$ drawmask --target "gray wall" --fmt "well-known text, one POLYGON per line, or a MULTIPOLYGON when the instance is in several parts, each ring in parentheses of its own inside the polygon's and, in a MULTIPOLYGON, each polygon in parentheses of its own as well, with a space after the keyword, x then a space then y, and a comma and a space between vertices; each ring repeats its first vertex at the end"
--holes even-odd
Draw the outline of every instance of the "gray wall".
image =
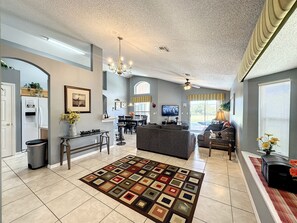
MULTIPOLYGON (((21 125, 21 106, 20 87, 20 70, 8 69, 1 68, 2 74, 2 81, 5 82, 10 83, 14 83, 15 85, 15 89, 16 115, 16 121, 15 125, 16 129, 16 152, 20 152, 21 150, 21 125)), ((12 66, 9 64, 8 62, 9 66, 12 66)))
MULTIPOLYGON (((87 130, 99 128, 112 131, 110 135, 113 136, 113 126, 110 124, 101 122, 103 112, 102 111, 102 50, 97 47, 93 46, 93 67, 92 71, 87 70, 47 58, 37 55, 3 44, 1 44, 1 56, 4 57, 20 59, 34 64, 45 72, 49 74, 49 115, 50 113, 49 122, 49 164, 55 164, 59 162, 59 142, 60 144, 59 136, 66 135, 68 126, 62 122, 60 124, 60 116, 64 111, 64 85, 76 86, 91 89, 91 113, 85 113, 81 114, 81 118, 77 125, 78 131, 83 130, 87 130)), ((78 142, 74 142, 74 144, 78 144, 82 143, 78 139, 78 142)), ((91 142, 95 139, 84 139, 91 142)), ((113 142, 113 137, 112 138, 112 144, 113 142)))
MULTIPOLYGON (((297 69, 294 69, 266 76, 245 81, 242 83, 238 83, 236 79, 231 89, 231 96, 235 93, 235 115, 230 114, 231 122, 236 128, 236 136, 237 154, 254 201, 260 218, 262 222, 273 222, 272 216, 271 216, 266 204, 253 179, 242 156, 241 151, 247 151, 252 153, 256 153, 257 147, 257 143, 255 139, 258 137, 258 85, 257 84, 291 78, 291 94, 290 123, 291 121, 290 130, 290 150, 289 154, 290 158, 297 158, 297 150, 295 146, 297 142, 297 119, 296 115, 297 109, 297 69)), ((233 108, 233 104, 231 104, 231 112, 233 108)))
MULTIPOLYGON (((151 88, 150 90, 150 94, 148 94, 152 96, 152 102, 153 102, 157 105, 156 108, 152 108, 151 106, 150 118, 150 122, 155 123, 159 122, 158 121, 158 80, 154 78, 141 77, 137 76, 133 76, 133 77, 129 79, 129 101, 131 101, 131 98, 137 95, 134 95, 134 85, 140 81, 145 81, 149 83, 151 88)), ((131 110, 132 112, 134 108, 133 107, 129 107, 128 109, 129 113, 131 110)))
MULTIPOLYGON (((214 89, 202 88, 196 89, 198 88, 193 88, 187 91, 183 90, 182 84, 177 84, 170 82, 162 80, 152 78, 133 76, 130 80, 129 84, 130 92, 130 98, 134 96, 134 85, 140 81, 145 81, 151 84, 151 91, 150 95, 152 96, 152 101, 157 105, 156 108, 151 107, 151 111, 150 114, 151 118, 150 122, 160 123, 168 117, 162 117, 161 106, 165 104, 179 105, 180 110, 179 119, 184 123, 189 123, 190 119, 189 112, 189 102, 187 98, 188 94, 196 94, 219 93, 225 93, 225 102, 229 101, 230 97, 229 91, 220 90, 214 89)), ((129 108, 129 112, 133 110, 133 108, 129 108)), ((171 117, 172 120, 176 117, 171 117)))
MULTIPOLYGON (((157 117, 157 123, 161 123, 163 121, 168 118, 168 117, 166 117, 162 116, 162 105, 178 105, 180 110, 179 115, 179 120, 182 121, 181 116, 181 98, 182 100, 183 89, 181 85, 161 80, 158 80, 158 102, 157 106, 158 110, 157 117)), ((176 116, 172 117, 169 117, 169 118, 169 120, 175 120, 176 116)))
POLYGON ((103 94, 107 97, 107 112, 109 116, 116 117, 120 115, 124 115, 127 114, 127 106, 126 108, 122 108, 115 110, 115 99, 120 99, 120 101, 128 102, 129 101, 128 96, 128 92, 129 82, 127 78, 122 77, 110 72, 107 72, 107 90, 103 90, 103 94))
POLYGON ((256 140, 255 140, 258 136, 258 98, 259 92, 258 85, 262 83, 271 82, 280 80, 285 79, 291 79, 291 91, 290 114, 290 131, 289 140, 290 138, 289 147, 290 147, 289 156, 291 158, 297 157, 297 149, 295 146, 297 143, 297 119, 296 115, 297 111, 297 69, 296 69, 286 71, 257 78, 251 79, 242 83, 235 83, 232 88, 231 93, 235 92, 236 98, 236 115, 231 117, 233 122, 238 128, 238 138, 237 144, 240 150, 255 153, 258 146, 256 140))

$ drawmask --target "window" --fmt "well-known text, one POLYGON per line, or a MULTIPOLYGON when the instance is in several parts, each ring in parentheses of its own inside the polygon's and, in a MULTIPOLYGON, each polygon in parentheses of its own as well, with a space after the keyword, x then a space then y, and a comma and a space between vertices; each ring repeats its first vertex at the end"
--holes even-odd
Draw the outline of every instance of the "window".
POLYGON ((201 100, 197 101, 190 101, 190 118, 191 130, 196 131, 194 130, 200 131, 210 124, 212 120, 216 117, 216 113, 219 108, 221 101, 219 100, 201 100))
POLYGON ((279 146, 274 147, 274 150, 281 155, 285 156, 289 156, 289 133, 290 111, 290 81, 287 80, 279 82, 269 83, 259 85, 259 107, 258 124, 258 128, 259 135, 264 135, 264 133, 270 133, 279 138, 279 146))
POLYGON ((134 90, 134 94, 150 94, 150 85, 149 83, 144 81, 142 81, 138 82, 136 85, 135 83, 134 90))
POLYGON ((147 115, 147 122, 151 121, 150 120, 150 102, 142 102, 140 103, 134 103, 134 109, 135 115, 147 115))

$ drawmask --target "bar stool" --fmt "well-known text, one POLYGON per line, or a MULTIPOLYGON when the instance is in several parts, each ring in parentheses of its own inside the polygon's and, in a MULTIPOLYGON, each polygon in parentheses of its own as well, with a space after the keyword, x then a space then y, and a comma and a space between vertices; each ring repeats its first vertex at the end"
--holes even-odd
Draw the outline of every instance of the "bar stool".
POLYGON ((124 140, 123 133, 123 129, 125 126, 125 124, 123 123, 118 123, 119 137, 117 141, 120 141, 116 144, 119 145, 124 145, 127 143, 123 142, 124 140))

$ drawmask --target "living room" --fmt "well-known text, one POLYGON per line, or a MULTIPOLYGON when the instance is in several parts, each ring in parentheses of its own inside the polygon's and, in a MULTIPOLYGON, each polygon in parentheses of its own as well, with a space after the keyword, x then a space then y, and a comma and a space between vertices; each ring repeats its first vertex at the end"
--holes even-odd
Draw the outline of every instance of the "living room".
MULTIPOLYGON (((189 115, 190 103, 187 96, 191 94, 202 94, 223 93, 225 98, 222 102, 231 102, 230 121, 236 129, 236 155, 232 153, 232 162, 228 162, 227 152, 214 150, 211 158, 208 158, 208 149, 197 147, 188 161, 166 156, 136 150, 136 135, 125 135, 127 143, 125 147, 115 147, 110 149, 110 157, 104 147, 102 153, 92 154, 87 158, 73 159, 71 170, 67 170, 65 163, 62 168, 53 173, 49 170, 41 170, 44 175, 29 171, 22 169, 27 161, 22 158, 15 160, 9 158, 3 168, 8 168, 9 172, 19 170, 18 174, 24 182, 28 176, 28 183, 37 179, 48 175, 55 175, 55 185, 61 177, 71 180, 71 184, 60 182, 60 187, 64 188, 59 196, 73 189, 77 192, 78 188, 74 189, 73 185, 87 191, 87 196, 83 195, 85 200, 78 204, 73 209, 58 213, 55 208, 58 202, 52 206, 50 204, 43 207, 54 212, 53 222, 59 220, 67 222, 67 218, 72 220, 70 212, 75 216, 76 208, 81 207, 82 203, 86 201, 94 202, 95 196, 102 196, 103 200, 107 198, 70 177, 81 177, 101 167, 132 153, 132 154, 154 160, 198 171, 211 170, 208 176, 206 172, 198 202, 197 209, 211 205, 224 209, 221 215, 216 215, 211 211, 197 211, 193 218, 193 222, 209 222, 224 218, 229 222, 245 219, 249 222, 263 221, 269 219, 274 219, 270 216, 268 209, 260 198, 256 198, 259 192, 253 189, 255 184, 245 162, 242 151, 257 153, 257 144, 255 140, 258 136, 258 84, 286 79, 291 79, 291 102, 295 101, 297 95, 294 83, 296 79, 296 69, 295 65, 281 72, 271 72, 269 76, 251 78, 246 78, 244 82, 239 82, 233 77, 231 87, 226 89, 224 85, 219 88, 204 87, 202 79, 197 81, 201 88, 184 91, 183 87, 186 77, 179 74, 171 74, 165 77, 168 81, 151 76, 133 76, 128 79, 117 76, 109 71, 105 58, 105 49, 92 45, 91 50, 92 69, 88 70, 36 54, 34 50, 30 52, 10 44, 5 40, 1 41, 1 58, 16 58, 31 63, 45 71, 49 76, 49 139, 48 143, 49 149, 49 167, 54 168, 59 165, 60 157, 59 143, 60 137, 66 134, 68 126, 64 123, 60 123, 60 115, 65 112, 64 93, 64 85, 91 89, 91 113, 80 113, 81 118, 77 125, 78 131, 96 129, 109 130, 112 144, 115 140, 114 136, 115 122, 102 122, 102 116, 105 112, 102 95, 107 96, 108 100, 107 112, 109 116, 126 115, 135 108, 126 106, 117 110, 114 104, 116 99, 129 104, 135 96, 133 92, 135 84, 141 81, 149 82, 151 87, 150 116, 150 122, 161 124, 165 118, 161 114, 161 105, 178 105, 180 110, 179 118, 181 122, 189 123, 189 115), (120 87, 115 90, 107 86, 107 90, 102 90, 103 80, 103 70, 107 70, 107 74, 113 82, 117 81, 120 87), (242 190, 237 191, 231 186, 237 180, 241 182, 245 179, 252 195, 249 197, 245 184, 242 190), (244 200, 250 200, 255 203, 247 208, 235 202, 236 192, 244 200), (216 190, 224 189, 228 188, 222 200, 210 194, 216 190), (228 182, 232 180, 233 183, 224 183, 223 188, 215 179, 216 177, 228 182), (237 163, 241 164, 243 176, 237 163), (179 82, 171 83, 171 78, 179 82), (259 210, 265 210, 266 213, 259 213, 259 210), (222 161, 222 164, 214 164, 218 161, 222 161), (210 186, 208 192, 205 185, 210 186), (217 171, 222 168, 223 173, 217 171), (123 92, 117 95, 117 91, 123 92), (255 209, 250 207, 256 205, 255 209), (216 185, 212 185, 215 180, 216 185), (152 104, 156 105, 155 109, 152 104)), ((125 217, 126 207, 109 200, 111 204, 103 208, 104 217, 100 216, 101 222, 114 220, 113 215, 124 221, 149 222, 148 218, 139 220, 125 217)), ((39 205, 33 207, 27 212, 8 219, 21 221, 25 222, 26 216, 34 217, 34 213, 39 213, 39 205)), ((289 138, 290 147, 296 144, 294 136, 296 125, 290 125, 289 138)), ((291 123, 295 123, 294 112, 297 108, 292 102, 290 109, 291 123)), ((11 200, 2 207, 7 213, 12 206, 16 200, 11 200)), ((290 148, 288 158, 296 158, 297 151, 290 148)), ((50 199, 44 198, 40 199, 46 204, 55 200, 54 196, 50 199)), ((140 69, 134 60, 135 71, 140 69)), ((123 50, 124 56, 128 47, 128 43, 123 50)), ((194 76, 192 82, 196 85, 194 76)), ((111 41, 112 45, 118 46, 111 41)))

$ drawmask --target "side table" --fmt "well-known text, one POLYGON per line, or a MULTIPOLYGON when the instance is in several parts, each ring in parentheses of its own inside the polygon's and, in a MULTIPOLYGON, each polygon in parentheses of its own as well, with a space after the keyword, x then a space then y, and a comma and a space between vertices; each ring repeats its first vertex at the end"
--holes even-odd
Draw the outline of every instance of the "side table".
POLYGON ((230 140, 226 140, 219 138, 210 138, 209 143, 209 157, 211 156, 211 152, 212 146, 219 146, 220 148, 224 148, 228 149, 229 160, 231 160, 232 144, 230 140))

